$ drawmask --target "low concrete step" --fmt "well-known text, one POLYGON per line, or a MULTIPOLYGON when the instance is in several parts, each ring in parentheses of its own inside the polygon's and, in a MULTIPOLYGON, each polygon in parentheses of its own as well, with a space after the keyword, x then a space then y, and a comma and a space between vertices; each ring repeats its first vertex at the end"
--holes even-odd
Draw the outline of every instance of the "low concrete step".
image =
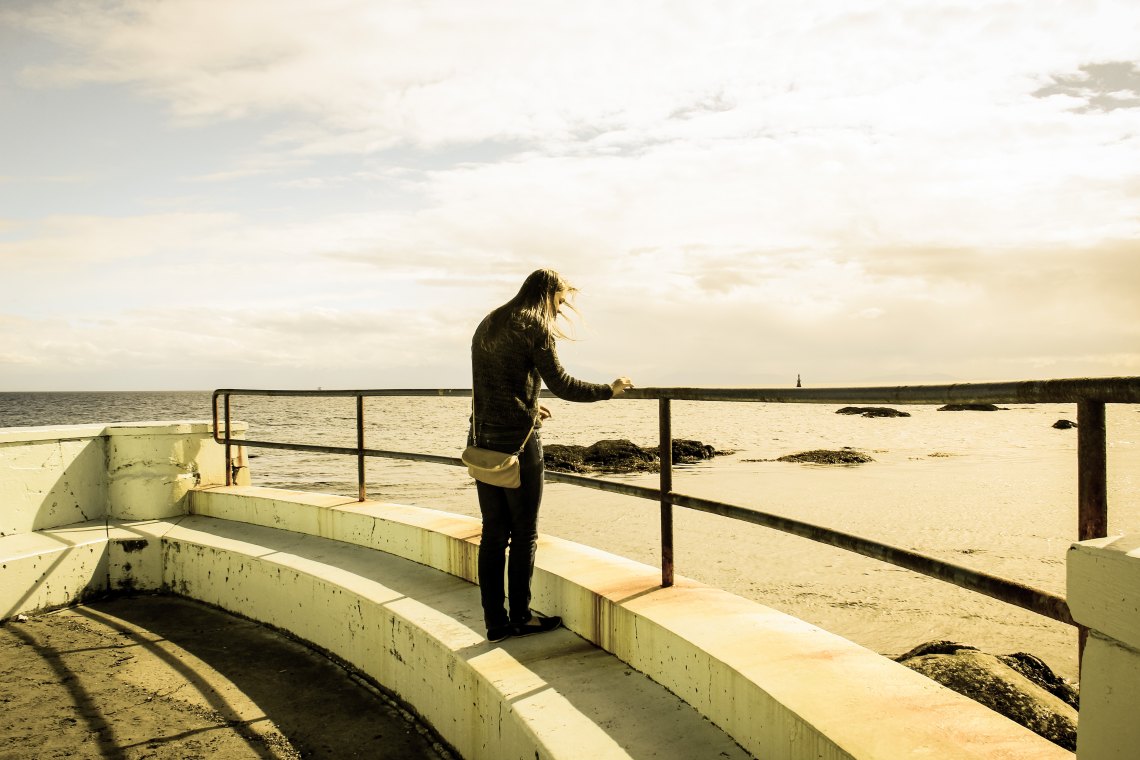
POLYGON ((439 733, 467 758, 748 758, 739 745, 668 690, 567 630, 491 644, 484 638, 478 589, 471 583, 435 569, 371 549, 315 536, 192 515, 161 534, 165 585, 174 591, 285 629, 359 667, 417 709, 439 733))
MULTIPOLYGON (((561 614, 568 629, 665 687, 730 736, 752 755, 767 760, 898 760, 908 758, 1039 760, 1071 760, 1072 754, 993 711, 889 659, 779 611, 677 575, 673 587, 661 588, 659 569, 561 539, 541 534, 533 586, 535 608, 561 614)), ((330 538, 423 563, 457 577, 476 582, 480 520, 419 507, 255 487, 213 487, 192 493, 191 512, 330 538)))

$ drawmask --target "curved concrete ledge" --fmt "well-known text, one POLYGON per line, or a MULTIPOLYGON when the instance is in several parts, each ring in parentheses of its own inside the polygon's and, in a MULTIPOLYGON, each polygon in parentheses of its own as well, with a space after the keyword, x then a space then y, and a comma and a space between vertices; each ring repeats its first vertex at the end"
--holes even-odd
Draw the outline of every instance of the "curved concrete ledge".
POLYGON ((218 487, 190 492, 191 516, 131 522, 101 521, 0 539, 0 617, 70 603, 95 590, 165 588, 289 631, 361 669, 411 704, 468 760, 479 758, 586 757, 726 757, 795 758, 1072 758, 1071 754, 991 711, 873 652, 775 610, 680 577, 673 588, 660 589, 657 569, 562 540, 542 536, 534 585, 536 608, 562 614, 570 630, 493 645, 484 640, 475 578, 479 523, 473 519, 427 509, 264 488, 218 487))
MULTIPOLYGON (((536 608, 563 615, 569 629, 627 663, 675 693, 735 739, 753 756, 765 758, 1072 758, 1071 754, 1007 719, 879 655, 797 619, 734 595, 679 577, 674 588, 660 589, 657 569, 559 539, 541 536, 534 586, 536 608)), ((192 493, 191 509, 194 513, 301 532, 369 548, 426 565, 466 580, 475 580, 479 521, 433 510, 268 489, 239 487, 206 489, 192 493)))
MULTIPOLYGON (((472 584, 426 565, 353 544, 280 529, 201 516, 173 520, 107 524, 99 522, 48 532, 29 543, 0 539, 5 571, 23 564, 39 585, 77 588, 87 573, 54 561, 83 547, 93 553, 102 548, 101 572, 111 587, 159 587, 224 608, 288 631, 360 669, 413 706, 464 758, 630 758, 711 756, 742 760, 748 756, 734 741, 669 692, 566 630, 492 646, 482 635, 478 590, 472 584)), ((28 605, 61 601, 56 597, 21 600, 28 605)))

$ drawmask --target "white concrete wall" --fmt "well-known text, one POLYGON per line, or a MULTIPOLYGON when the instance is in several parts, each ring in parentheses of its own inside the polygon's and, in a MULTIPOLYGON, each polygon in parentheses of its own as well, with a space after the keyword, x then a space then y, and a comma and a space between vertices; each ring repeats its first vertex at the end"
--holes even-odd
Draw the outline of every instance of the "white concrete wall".
MULTIPOLYGON (((209 422, 141 422, 115 425, 87 425, 0 429, 0 619, 27 612, 68 605, 110 588, 157 588, 162 579, 140 543, 114 527, 116 520, 148 520, 183 515, 188 511, 188 494, 195 486, 225 483, 224 448, 213 441, 209 422), (117 561, 120 572, 111 573, 110 561, 117 561)), ((246 429, 243 423, 234 427, 239 434, 246 429)))
POLYGON ((1106 537, 1077 543, 1069 551, 1067 568, 1068 602, 1074 619, 1090 629, 1081 664, 1081 700, 1077 750, 1078 760, 1132 760, 1140 756, 1140 535, 1106 537))
POLYGON ((34 612, 74 604, 89 596, 107 590, 109 582, 106 526, 104 520, 96 520, 69 527, 26 533, 0 538, 0 620, 5 620, 18 614, 34 612))
POLYGON ((10 536, 105 517, 107 504, 106 443, 103 425, 0 428, 0 536, 10 536))
MULTIPOLYGON (((141 422, 128 424, 63 426, 0 429, 0 537, 14 535, 103 518, 131 520, 153 519, 186 513, 186 495, 195 486, 225 484, 224 447, 212 442, 210 422, 141 422)), ((234 424, 235 434, 244 433, 245 424, 234 424)), ((248 471, 241 473, 248 483, 248 471)))
POLYGON ((121 520, 144 520, 168 517, 187 513, 187 495, 194 487, 225 484, 224 447, 212 441, 211 423, 198 422, 154 423, 111 425, 106 428, 107 476, 107 514, 109 518, 121 520))

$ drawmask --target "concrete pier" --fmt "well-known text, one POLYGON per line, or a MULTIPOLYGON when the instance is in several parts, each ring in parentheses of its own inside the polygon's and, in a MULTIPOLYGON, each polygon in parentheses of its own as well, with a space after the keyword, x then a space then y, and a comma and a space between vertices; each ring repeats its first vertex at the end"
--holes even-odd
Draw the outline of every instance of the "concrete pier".
MULTIPOLYGON (((145 425, 131 425, 128 433, 94 427, 0 431, 0 618, 74 603, 92 592, 122 588, 161 589, 219 606, 292 632, 366 673, 411 705, 465 758, 585 757, 902 758, 1065 758, 1073 755, 999 715, 869 650, 775 610, 681 577, 662 589, 658 569, 544 535, 534 581, 535 608, 564 616, 568 630, 491 645, 484 639, 476 585, 479 521, 430 509, 247 486, 224 487, 219 452, 202 423, 155 423, 155 440, 149 443, 145 425)), ((1111 715, 1119 693, 1134 693, 1139 678, 1112 660, 1094 682, 1111 715)), ((1079 758, 1118 757, 1101 748, 1117 744, 1118 719, 1093 720, 1100 735, 1089 739, 1082 721, 1079 758)), ((1136 645, 1131 635, 1090 615, 1090 626, 1129 648, 1136 645)), ((1075 585, 1069 599, 1076 614, 1081 586, 1075 585)))

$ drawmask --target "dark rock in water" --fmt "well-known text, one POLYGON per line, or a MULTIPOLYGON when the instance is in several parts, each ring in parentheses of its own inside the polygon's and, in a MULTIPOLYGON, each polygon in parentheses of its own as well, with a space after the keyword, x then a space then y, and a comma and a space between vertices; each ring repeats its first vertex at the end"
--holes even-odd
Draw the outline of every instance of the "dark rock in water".
POLYGON ((1069 429, 1077 427, 1077 423, 1066 419, 1060 419, 1051 426, 1056 429, 1069 429))
MULTIPOLYGON (((709 459, 723 452, 719 452, 711 446, 695 440, 683 439, 674 439, 672 443, 672 462, 677 463, 690 463, 709 459)), ((654 447, 653 451, 655 455, 659 453, 659 447, 654 447)))
POLYGON ((583 462, 594 469, 618 472, 652 471, 658 467, 658 458, 656 453, 642 448, 625 439, 601 440, 586 448, 583 462))
MULTIPOLYGON (((659 447, 648 448, 639 446, 626 439, 606 439, 589 446, 550 444, 544 446, 545 469, 558 472, 584 473, 596 471, 619 473, 660 471, 659 447)), ((672 442, 672 459, 674 463, 684 464, 709 459, 724 452, 718 452, 711 446, 695 440, 677 439, 672 442)))
POLYGON ((948 404, 939 408, 938 411, 988 411, 1007 410, 1007 408, 1001 407, 991 404, 948 404))
POLYGON ((1057 676, 1040 659, 1024 653, 997 656, 981 652, 975 648, 946 641, 933 641, 920 646, 895 659, 902 664, 992 709, 1066 749, 1075 750, 1078 700, 1076 689, 1063 679, 1057 676))
POLYGON ((836 465, 849 465, 860 464, 874 461, 872 457, 849 448, 845 448, 841 450, 813 450, 779 457, 776 461, 802 463, 836 465))
POLYGON ((854 415, 860 415, 864 417, 911 417, 910 413, 891 408, 881 407, 844 407, 836 411, 837 414, 854 415))
POLYGON ((560 472, 581 473, 589 470, 585 464, 584 459, 586 447, 577 445, 551 444, 544 444, 543 449, 544 464, 546 469, 560 472))

